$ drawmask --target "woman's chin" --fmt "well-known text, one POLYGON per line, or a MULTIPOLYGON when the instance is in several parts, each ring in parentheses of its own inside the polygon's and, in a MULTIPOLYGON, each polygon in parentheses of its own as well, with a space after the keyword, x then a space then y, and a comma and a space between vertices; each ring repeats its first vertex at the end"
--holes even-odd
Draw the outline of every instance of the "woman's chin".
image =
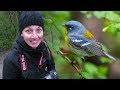
POLYGON ((29 45, 34 49, 36 49, 38 46, 39 45, 29 45))

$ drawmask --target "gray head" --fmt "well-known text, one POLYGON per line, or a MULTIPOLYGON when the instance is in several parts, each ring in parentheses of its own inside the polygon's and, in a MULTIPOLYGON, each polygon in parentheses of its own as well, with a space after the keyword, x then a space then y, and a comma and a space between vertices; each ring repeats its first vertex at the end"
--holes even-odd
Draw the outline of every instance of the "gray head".
POLYGON ((68 32, 71 32, 75 30, 76 32, 80 31, 78 32, 82 33, 86 31, 86 29, 81 23, 77 21, 71 20, 72 21, 68 21, 65 25, 65 27, 66 27, 68 32))

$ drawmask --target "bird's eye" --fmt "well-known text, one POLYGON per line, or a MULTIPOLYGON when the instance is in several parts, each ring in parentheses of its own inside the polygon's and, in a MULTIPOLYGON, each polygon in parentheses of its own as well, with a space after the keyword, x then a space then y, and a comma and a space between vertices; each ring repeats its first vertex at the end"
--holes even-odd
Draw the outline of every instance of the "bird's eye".
POLYGON ((73 28, 73 26, 71 26, 70 25, 69 30, 72 30, 73 28))
POLYGON ((72 30, 71 26, 69 29, 70 30, 72 30))

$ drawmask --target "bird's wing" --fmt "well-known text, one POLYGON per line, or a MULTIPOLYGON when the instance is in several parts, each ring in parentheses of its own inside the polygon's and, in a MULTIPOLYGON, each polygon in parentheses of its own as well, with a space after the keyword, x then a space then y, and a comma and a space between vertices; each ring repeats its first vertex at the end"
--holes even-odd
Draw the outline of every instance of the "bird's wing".
POLYGON ((94 37, 92 33, 91 35, 91 31, 90 33, 87 29, 86 32, 83 34, 85 38, 89 39, 93 39, 94 37))
POLYGON ((102 48, 101 44, 98 42, 95 41, 90 44, 86 46, 88 50, 89 51, 94 54, 100 56, 105 56, 104 51, 102 48))
POLYGON ((84 48, 85 46, 90 44, 92 41, 92 40, 87 39, 81 35, 69 35, 69 39, 68 37, 69 41, 69 43, 73 46, 80 48, 84 48))
POLYGON ((81 48, 87 51, 88 52, 92 53, 96 55, 100 55, 98 56, 104 55, 102 48, 103 47, 99 44, 101 43, 95 42, 97 41, 93 39, 93 40, 88 39, 84 37, 81 35, 77 35, 75 36, 69 36, 69 41, 72 46, 77 49, 80 49, 81 48))

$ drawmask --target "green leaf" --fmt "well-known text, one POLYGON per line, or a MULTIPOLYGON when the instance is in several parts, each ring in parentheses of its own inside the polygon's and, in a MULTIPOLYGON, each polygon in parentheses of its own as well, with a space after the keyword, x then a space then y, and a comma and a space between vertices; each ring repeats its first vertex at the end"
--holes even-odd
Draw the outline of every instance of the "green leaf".
POLYGON ((104 57, 101 57, 100 60, 102 63, 112 63, 112 60, 108 58, 104 57))
POLYGON ((87 79, 93 79, 93 75, 87 72, 82 72, 82 76, 83 76, 87 79))
POLYGON ((84 69, 89 73, 94 74, 92 73, 97 72, 98 69, 97 68, 94 64, 87 62, 86 62, 84 66, 84 69))
POLYGON ((105 11, 94 11, 93 15, 100 19, 100 18, 104 18, 107 12, 105 11))

